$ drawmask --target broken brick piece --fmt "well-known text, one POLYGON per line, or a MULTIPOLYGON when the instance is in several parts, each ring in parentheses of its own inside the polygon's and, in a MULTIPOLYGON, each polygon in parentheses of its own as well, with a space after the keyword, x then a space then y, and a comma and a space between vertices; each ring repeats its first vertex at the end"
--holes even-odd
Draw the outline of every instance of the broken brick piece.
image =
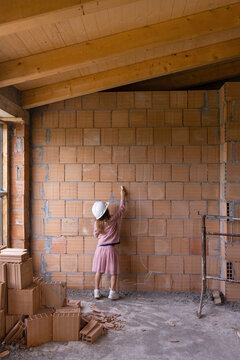
POLYGON ((73 307, 68 306, 64 307, 56 308, 56 313, 64 313, 68 314, 73 313, 80 314, 81 312, 80 308, 78 307, 73 307))
POLYGON ((79 300, 78 300, 67 299, 67 306, 74 307, 79 307, 80 309, 81 305, 81 301, 79 300))
POLYGON ((96 321, 95 320, 91 320, 80 332, 80 339, 84 342, 91 344, 95 342, 99 336, 101 336, 103 333, 103 326, 96 321))
POLYGON ((24 319, 24 315, 10 315, 6 314, 6 333, 8 333, 16 324, 19 320, 23 321, 24 319))
POLYGON ((57 308, 65 306, 66 302, 66 282, 51 282, 49 283, 41 283, 41 305, 47 307, 52 307, 57 308))
POLYGON ((30 316, 29 318, 25 319, 26 330, 27 344, 28 347, 35 346, 48 342, 52 340, 53 326, 53 318, 52 314, 48 312, 48 313, 43 314, 45 313, 30 316))
POLYGON ((4 343, 6 344, 10 344, 18 342, 23 336, 23 333, 26 327, 24 323, 20 320, 21 321, 18 321, 16 325, 10 330, 4 339, 4 343))
POLYGON ((58 314, 54 313, 53 316, 53 341, 77 341, 79 340, 80 320, 80 314, 62 314, 64 313, 58 314))

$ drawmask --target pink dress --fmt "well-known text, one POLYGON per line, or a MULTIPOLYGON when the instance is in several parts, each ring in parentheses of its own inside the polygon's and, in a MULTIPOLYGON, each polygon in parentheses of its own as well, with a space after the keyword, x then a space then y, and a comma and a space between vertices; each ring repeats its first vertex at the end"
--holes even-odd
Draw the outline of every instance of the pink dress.
POLYGON ((105 222, 104 227, 104 234, 100 234, 97 232, 96 221, 94 227, 94 236, 98 238, 98 244, 94 255, 92 269, 93 272, 105 273, 106 274, 111 274, 111 275, 120 273, 119 262, 119 255, 117 250, 114 245, 119 244, 120 237, 119 230, 118 221, 125 209, 125 201, 121 200, 119 209, 110 217, 110 219, 105 222))

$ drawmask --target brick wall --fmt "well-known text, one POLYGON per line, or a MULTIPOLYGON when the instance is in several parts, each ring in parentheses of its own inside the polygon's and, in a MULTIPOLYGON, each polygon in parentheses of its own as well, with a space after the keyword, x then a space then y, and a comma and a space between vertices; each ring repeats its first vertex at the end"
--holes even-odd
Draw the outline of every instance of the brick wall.
MULTIPOLYGON (((32 208, 32 232, 31 245, 35 270, 44 273, 47 279, 60 280, 67 280, 68 287, 89 289, 93 289, 93 276, 91 267, 94 251, 97 243, 92 234, 94 221, 91 211, 94 200, 110 200, 112 212, 119 203, 120 185, 124 185, 129 192, 127 211, 121 222, 121 239, 120 254, 121 274, 119 278, 119 289, 178 291, 194 291, 200 289, 201 257, 201 225, 198 213, 219 214, 219 107, 217 91, 164 91, 158 92, 98 93, 77 98, 35 109, 32 113, 32 164, 31 168, 32 208)), ((220 271, 219 253, 220 249, 219 240, 208 244, 208 257, 207 268, 208 274, 219 275, 220 271)), ((219 222, 210 222, 211 230, 219 230, 219 222)), ((104 276, 102 286, 108 288, 109 284, 104 276)), ((210 287, 219 285, 209 283, 210 287)))

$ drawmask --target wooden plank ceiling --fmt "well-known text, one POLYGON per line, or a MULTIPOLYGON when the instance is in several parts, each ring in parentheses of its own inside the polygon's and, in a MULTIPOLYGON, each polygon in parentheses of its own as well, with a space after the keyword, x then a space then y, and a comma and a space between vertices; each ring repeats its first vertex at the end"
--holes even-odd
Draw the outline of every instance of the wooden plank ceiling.
POLYGON ((61 100, 159 77, 164 90, 164 81, 167 77, 168 84, 178 82, 180 88, 185 83, 189 87, 202 82, 204 77, 207 81, 240 75, 240 0, 131 0, 60 0, 56 1, 28 0, 0 0, 1 9, 0 18, 0 88, 12 85, 22 92, 22 106, 26 109, 61 100))

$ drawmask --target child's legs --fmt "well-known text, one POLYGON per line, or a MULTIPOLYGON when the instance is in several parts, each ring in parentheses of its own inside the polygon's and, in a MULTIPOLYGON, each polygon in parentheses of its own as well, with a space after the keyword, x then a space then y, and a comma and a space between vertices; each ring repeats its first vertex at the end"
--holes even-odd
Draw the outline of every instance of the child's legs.
POLYGON ((95 289, 99 289, 100 286, 101 274, 102 273, 98 272, 95 274, 95 289))
POLYGON ((114 274, 112 275, 111 276, 111 290, 116 291, 117 281, 117 276, 118 275, 114 274))

